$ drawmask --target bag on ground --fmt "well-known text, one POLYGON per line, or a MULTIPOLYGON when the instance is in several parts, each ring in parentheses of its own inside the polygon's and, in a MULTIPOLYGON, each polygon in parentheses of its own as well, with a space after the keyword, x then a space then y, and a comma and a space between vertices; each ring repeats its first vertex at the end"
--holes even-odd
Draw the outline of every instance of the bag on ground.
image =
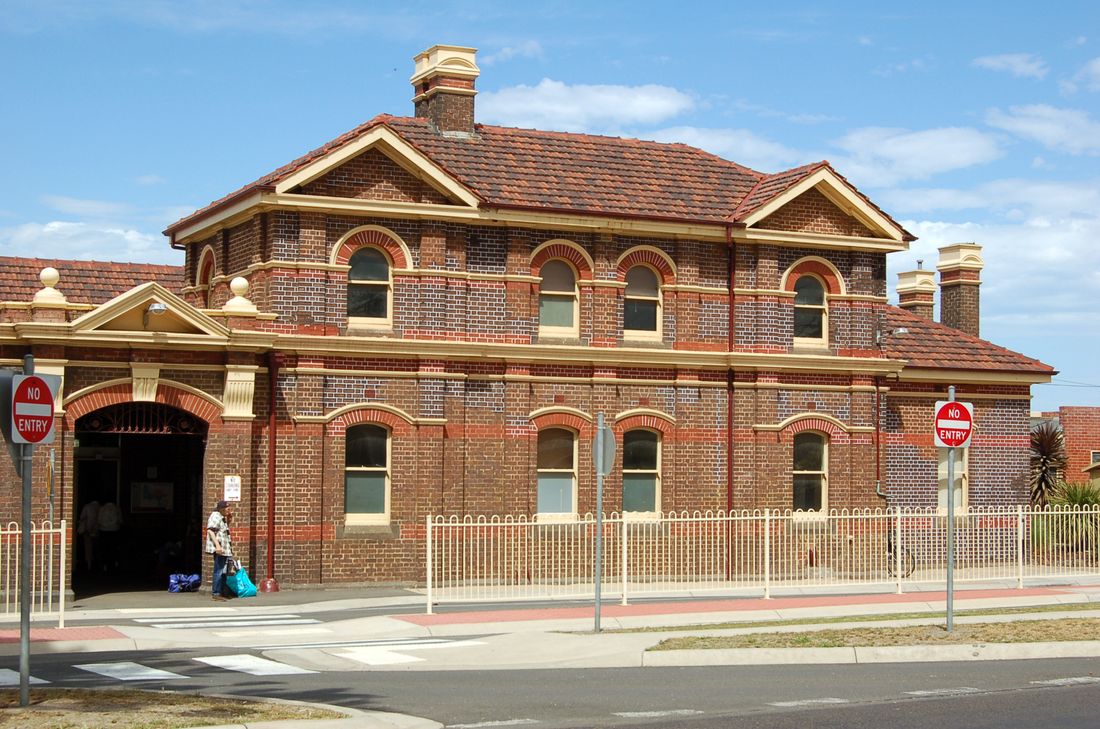
POLYGON ((225 579, 226 585, 230 591, 240 598, 257 596, 257 589, 250 579, 246 570, 243 566, 239 566, 237 572, 232 575, 227 575, 225 579))
POLYGON ((172 593, 189 592, 193 592, 199 587, 201 580, 200 574, 189 574, 177 573, 169 575, 169 582, 168 591, 172 593))

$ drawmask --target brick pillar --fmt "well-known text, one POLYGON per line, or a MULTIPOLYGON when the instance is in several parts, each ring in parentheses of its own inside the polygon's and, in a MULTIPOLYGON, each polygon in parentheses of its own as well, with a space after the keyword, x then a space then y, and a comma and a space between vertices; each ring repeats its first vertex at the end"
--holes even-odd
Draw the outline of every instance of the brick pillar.
POLYGON ((937 267, 940 273, 941 323, 974 336, 979 336, 980 310, 979 301, 980 273, 985 264, 980 254, 981 246, 973 243, 960 243, 939 248, 940 262, 937 267))
POLYGON ((474 129, 474 110, 475 82, 480 72, 475 61, 476 49, 462 47, 437 45, 415 56, 415 72, 410 80, 415 90, 414 102, 415 116, 429 120, 440 131, 473 133, 474 129))
POLYGON ((936 289, 933 272, 919 269, 898 273, 897 291, 899 299, 899 307, 923 318, 934 321, 934 301, 936 289))

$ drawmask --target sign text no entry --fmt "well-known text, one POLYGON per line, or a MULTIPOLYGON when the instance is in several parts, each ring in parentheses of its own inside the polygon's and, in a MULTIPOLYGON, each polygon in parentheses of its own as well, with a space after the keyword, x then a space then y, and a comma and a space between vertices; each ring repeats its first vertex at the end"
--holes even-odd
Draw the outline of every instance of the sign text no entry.
POLYGON ((949 448, 968 447, 973 429, 973 407, 971 403, 955 401, 938 401, 935 408, 934 427, 934 438, 936 446, 949 448))
POLYGON ((12 442, 27 444, 47 443, 53 441, 54 433, 54 397, 50 387, 43 378, 35 375, 17 375, 12 378, 12 442))

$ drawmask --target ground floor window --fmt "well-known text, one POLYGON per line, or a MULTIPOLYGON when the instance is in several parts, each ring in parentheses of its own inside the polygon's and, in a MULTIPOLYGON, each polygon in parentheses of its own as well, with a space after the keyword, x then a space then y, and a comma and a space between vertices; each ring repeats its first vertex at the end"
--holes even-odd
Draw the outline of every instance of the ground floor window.
POLYGON ((378 425, 364 424, 348 427, 345 438, 345 512, 348 523, 384 523, 389 521, 390 499, 390 475, 389 471, 390 453, 390 439, 388 430, 378 425))
POLYGON ((576 485, 576 434, 572 431, 561 428, 547 428, 539 432, 538 439, 537 470, 537 512, 541 515, 571 515, 575 513, 576 485))
POLYGON ((623 512, 656 513, 660 507, 660 437, 658 432, 642 429, 626 431, 623 440, 623 512))
POLYGON ((793 509, 797 511, 824 511, 827 501, 827 441, 824 435, 812 432, 803 432, 794 435, 793 454, 793 509))

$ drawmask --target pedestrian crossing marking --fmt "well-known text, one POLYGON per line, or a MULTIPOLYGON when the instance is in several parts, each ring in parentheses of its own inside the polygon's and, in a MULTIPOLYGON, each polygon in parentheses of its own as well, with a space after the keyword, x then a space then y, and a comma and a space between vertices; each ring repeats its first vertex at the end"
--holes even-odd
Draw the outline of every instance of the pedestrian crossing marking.
POLYGON ((263 626, 257 626, 250 629, 222 631, 214 631, 215 636, 228 638, 243 637, 259 637, 263 636, 280 637, 294 635, 307 635, 330 634, 335 632, 328 628, 278 628, 264 631, 263 626))
POLYGON ((194 660, 216 667, 257 676, 303 674, 318 673, 314 671, 247 654, 235 654, 227 655, 194 658, 194 660))
POLYGON ((423 641, 415 643, 392 643, 388 645, 364 646, 350 646, 331 651, 334 655, 356 661, 368 665, 390 665, 417 662, 426 660, 420 657, 407 655, 394 649, 399 648, 403 651, 483 645, 481 641, 462 640, 434 642, 423 641))
MULTIPOLYGON (((19 671, 3 667, 0 671, 0 686, 13 686, 20 684, 20 675, 19 671)), ((29 684, 47 684, 51 682, 37 678, 33 676, 29 676, 29 684)))
POLYGON ((134 662, 122 661, 121 662, 85 664, 75 665, 75 668, 121 681, 159 680, 182 679, 187 677, 179 674, 152 668, 134 662))
POLYGON ((165 629, 189 629, 238 628, 276 626, 317 624, 322 621, 312 618, 303 618, 295 614, 286 614, 247 616, 237 614, 202 617, 172 618, 138 618, 135 622, 151 627, 165 629))

